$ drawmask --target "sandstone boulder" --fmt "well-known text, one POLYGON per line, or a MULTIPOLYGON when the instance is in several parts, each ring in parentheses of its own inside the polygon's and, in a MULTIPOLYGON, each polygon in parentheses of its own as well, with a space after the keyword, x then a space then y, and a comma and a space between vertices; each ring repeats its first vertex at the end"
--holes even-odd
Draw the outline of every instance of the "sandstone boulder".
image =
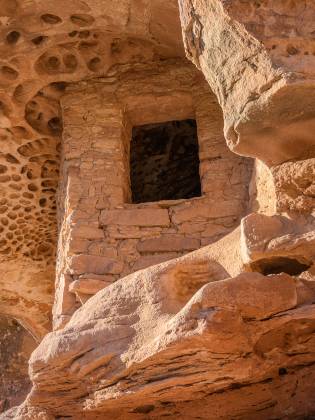
POLYGON ((179 0, 183 33, 187 55, 203 72, 212 89, 216 94, 224 112, 226 140, 231 149, 237 153, 258 158, 271 166, 295 159, 306 159, 314 156, 315 141, 314 136, 314 78, 315 58, 312 53, 315 10, 314 4, 309 1, 303 3, 299 0, 287 1, 283 0, 275 1, 213 0, 210 5, 207 0, 179 0))
MULTIPOLYGON (((31 357, 30 368, 33 388, 24 406, 19 409, 14 418, 29 419, 27 412, 46 412, 47 416, 97 418, 160 418, 167 413, 174 418, 188 418, 220 419, 233 417, 241 413, 243 418, 269 418, 283 415, 284 410, 289 413, 288 418, 298 418, 315 409, 313 398, 313 365, 315 361, 315 312, 310 300, 315 301, 315 289, 309 290, 300 281, 286 274, 264 276, 258 273, 245 273, 233 278, 219 279, 203 285, 200 278, 194 284, 194 261, 188 264, 169 262, 133 274, 99 292, 77 311, 64 329, 48 334, 31 357), (304 403, 299 403, 302 394, 304 403)), ((43 418, 34 414, 34 419, 43 418)))

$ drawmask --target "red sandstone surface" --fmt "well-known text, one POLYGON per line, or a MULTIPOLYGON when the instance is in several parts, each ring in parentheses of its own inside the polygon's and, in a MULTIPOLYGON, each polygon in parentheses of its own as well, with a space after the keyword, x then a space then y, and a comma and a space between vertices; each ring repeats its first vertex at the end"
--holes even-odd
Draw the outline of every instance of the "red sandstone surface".
POLYGON ((315 6, 312 0, 50 0, 0 0, 0 419, 32 420, 75 419, 202 419, 206 420, 311 419, 315 417, 315 60, 315 6))

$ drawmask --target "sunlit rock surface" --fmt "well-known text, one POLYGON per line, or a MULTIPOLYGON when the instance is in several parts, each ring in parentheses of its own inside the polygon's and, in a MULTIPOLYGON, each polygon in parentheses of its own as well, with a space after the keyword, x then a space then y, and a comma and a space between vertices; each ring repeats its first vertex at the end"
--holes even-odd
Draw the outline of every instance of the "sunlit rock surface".
POLYGON ((82 419, 259 419, 312 419, 315 415, 315 292, 314 153, 315 7, 312 0, 115 0, 80 1, 0 0, 0 335, 0 418, 25 420, 82 419))

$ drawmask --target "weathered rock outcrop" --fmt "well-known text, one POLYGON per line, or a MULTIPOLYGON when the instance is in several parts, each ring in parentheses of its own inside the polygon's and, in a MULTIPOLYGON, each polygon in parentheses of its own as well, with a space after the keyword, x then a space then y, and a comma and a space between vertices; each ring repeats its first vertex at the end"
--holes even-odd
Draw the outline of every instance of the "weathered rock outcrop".
POLYGON ((267 276, 257 273, 243 273, 233 278, 225 278, 227 273, 218 263, 210 259, 206 252, 202 260, 197 253, 190 258, 186 257, 135 273, 100 292, 77 311, 64 329, 47 335, 30 359, 31 375, 34 385, 25 405, 17 411, 24 418, 28 405, 52 418, 64 416, 90 418, 116 419, 135 418, 160 418, 167 415, 177 418, 223 419, 238 416, 242 418, 264 418, 283 417, 292 419, 303 418, 307 413, 314 412, 313 388, 315 356, 315 312, 313 306, 315 299, 314 276, 303 281, 285 274, 267 276))
MULTIPOLYGON (((315 191, 314 187, 315 127, 315 7, 312 0, 179 0, 154 0, 42 1, 0 0, 0 140, 3 146, 0 156, 0 312, 18 320, 41 342, 30 358, 29 370, 32 387, 24 403, 3 413, 0 419, 51 420, 58 418, 109 419, 160 419, 167 416, 176 419, 303 419, 315 417, 315 191), (130 144, 133 127, 187 119, 196 121, 199 150, 200 197, 140 203, 132 201, 130 181, 130 144), (180 31, 179 12, 186 54, 199 70, 186 61, 180 31), (53 291, 54 267, 58 273, 53 291)), ((28 385, 23 363, 21 384, 28 385)), ((160 165, 167 155, 155 157, 160 165)), ((157 175, 150 175, 146 189, 157 175)))
POLYGON ((285 248, 281 235, 289 231, 299 240, 299 235, 289 221, 279 217, 258 216, 254 214, 245 219, 241 233, 237 230, 216 243, 175 260, 131 274, 99 292, 74 314, 65 328, 47 335, 30 359, 30 370, 33 388, 24 405, 8 413, 5 418, 53 418, 63 416, 90 418, 160 418, 166 414, 176 418, 267 418, 277 417, 293 419, 302 418, 315 412, 312 381, 315 359, 315 279, 311 261, 314 257, 313 238, 305 240, 293 250, 294 262, 298 255, 308 256, 308 264, 290 265, 288 256, 280 267, 274 263, 274 255, 290 255, 290 248, 285 248), (240 253, 240 239, 245 260, 257 265, 256 272, 245 272, 240 253), (262 261, 269 261, 269 272, 266 264, 262 266, 262 261))
POLYGON ((306 159, 314 156, 315 146, 314 133, 314 79, 315 75, 314 32, 315 4, 310 0, 261 0, 257 1, 231 0, 179 0, 185 45, 187 54, 203 72, 212 89, 217 96, 224 113, 226 138, 229 145, 235 152, 261 159, 269 165, 279 164, 292 159, 306 159))

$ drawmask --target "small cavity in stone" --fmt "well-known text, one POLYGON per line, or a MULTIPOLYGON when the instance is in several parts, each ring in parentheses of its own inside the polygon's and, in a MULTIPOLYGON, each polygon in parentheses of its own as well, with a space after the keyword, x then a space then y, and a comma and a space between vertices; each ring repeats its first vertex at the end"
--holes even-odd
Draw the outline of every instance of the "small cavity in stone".
POLYGON ((57 24, 63 21, 62 20, 59 16, 58 16, 51 14, 43 14, 41 17, 41 18, 45 23, 50 24, 57 24))
POLYGON ((300 261, 294 258, 284 257, 272 257, 270 258, 262 259, 251 264, 252 271, 259 272, 265 275, 277 274, 284 273, 291 275, 298 275, 308 270, 310 266, 309 264, 300 262, 300 261))
POLYGON ((31 40, 33 44, 38 45, 40 45, 44 40, 48 38, 49 37, 43 36, 38 36, 36 37, 31 40))
POLYGON ((18 41, 20 37, 20 33, 17 31, 12 31, 7 34, 6 39, 9 44, 14 44, 18 42, 16 41, 18 41))

